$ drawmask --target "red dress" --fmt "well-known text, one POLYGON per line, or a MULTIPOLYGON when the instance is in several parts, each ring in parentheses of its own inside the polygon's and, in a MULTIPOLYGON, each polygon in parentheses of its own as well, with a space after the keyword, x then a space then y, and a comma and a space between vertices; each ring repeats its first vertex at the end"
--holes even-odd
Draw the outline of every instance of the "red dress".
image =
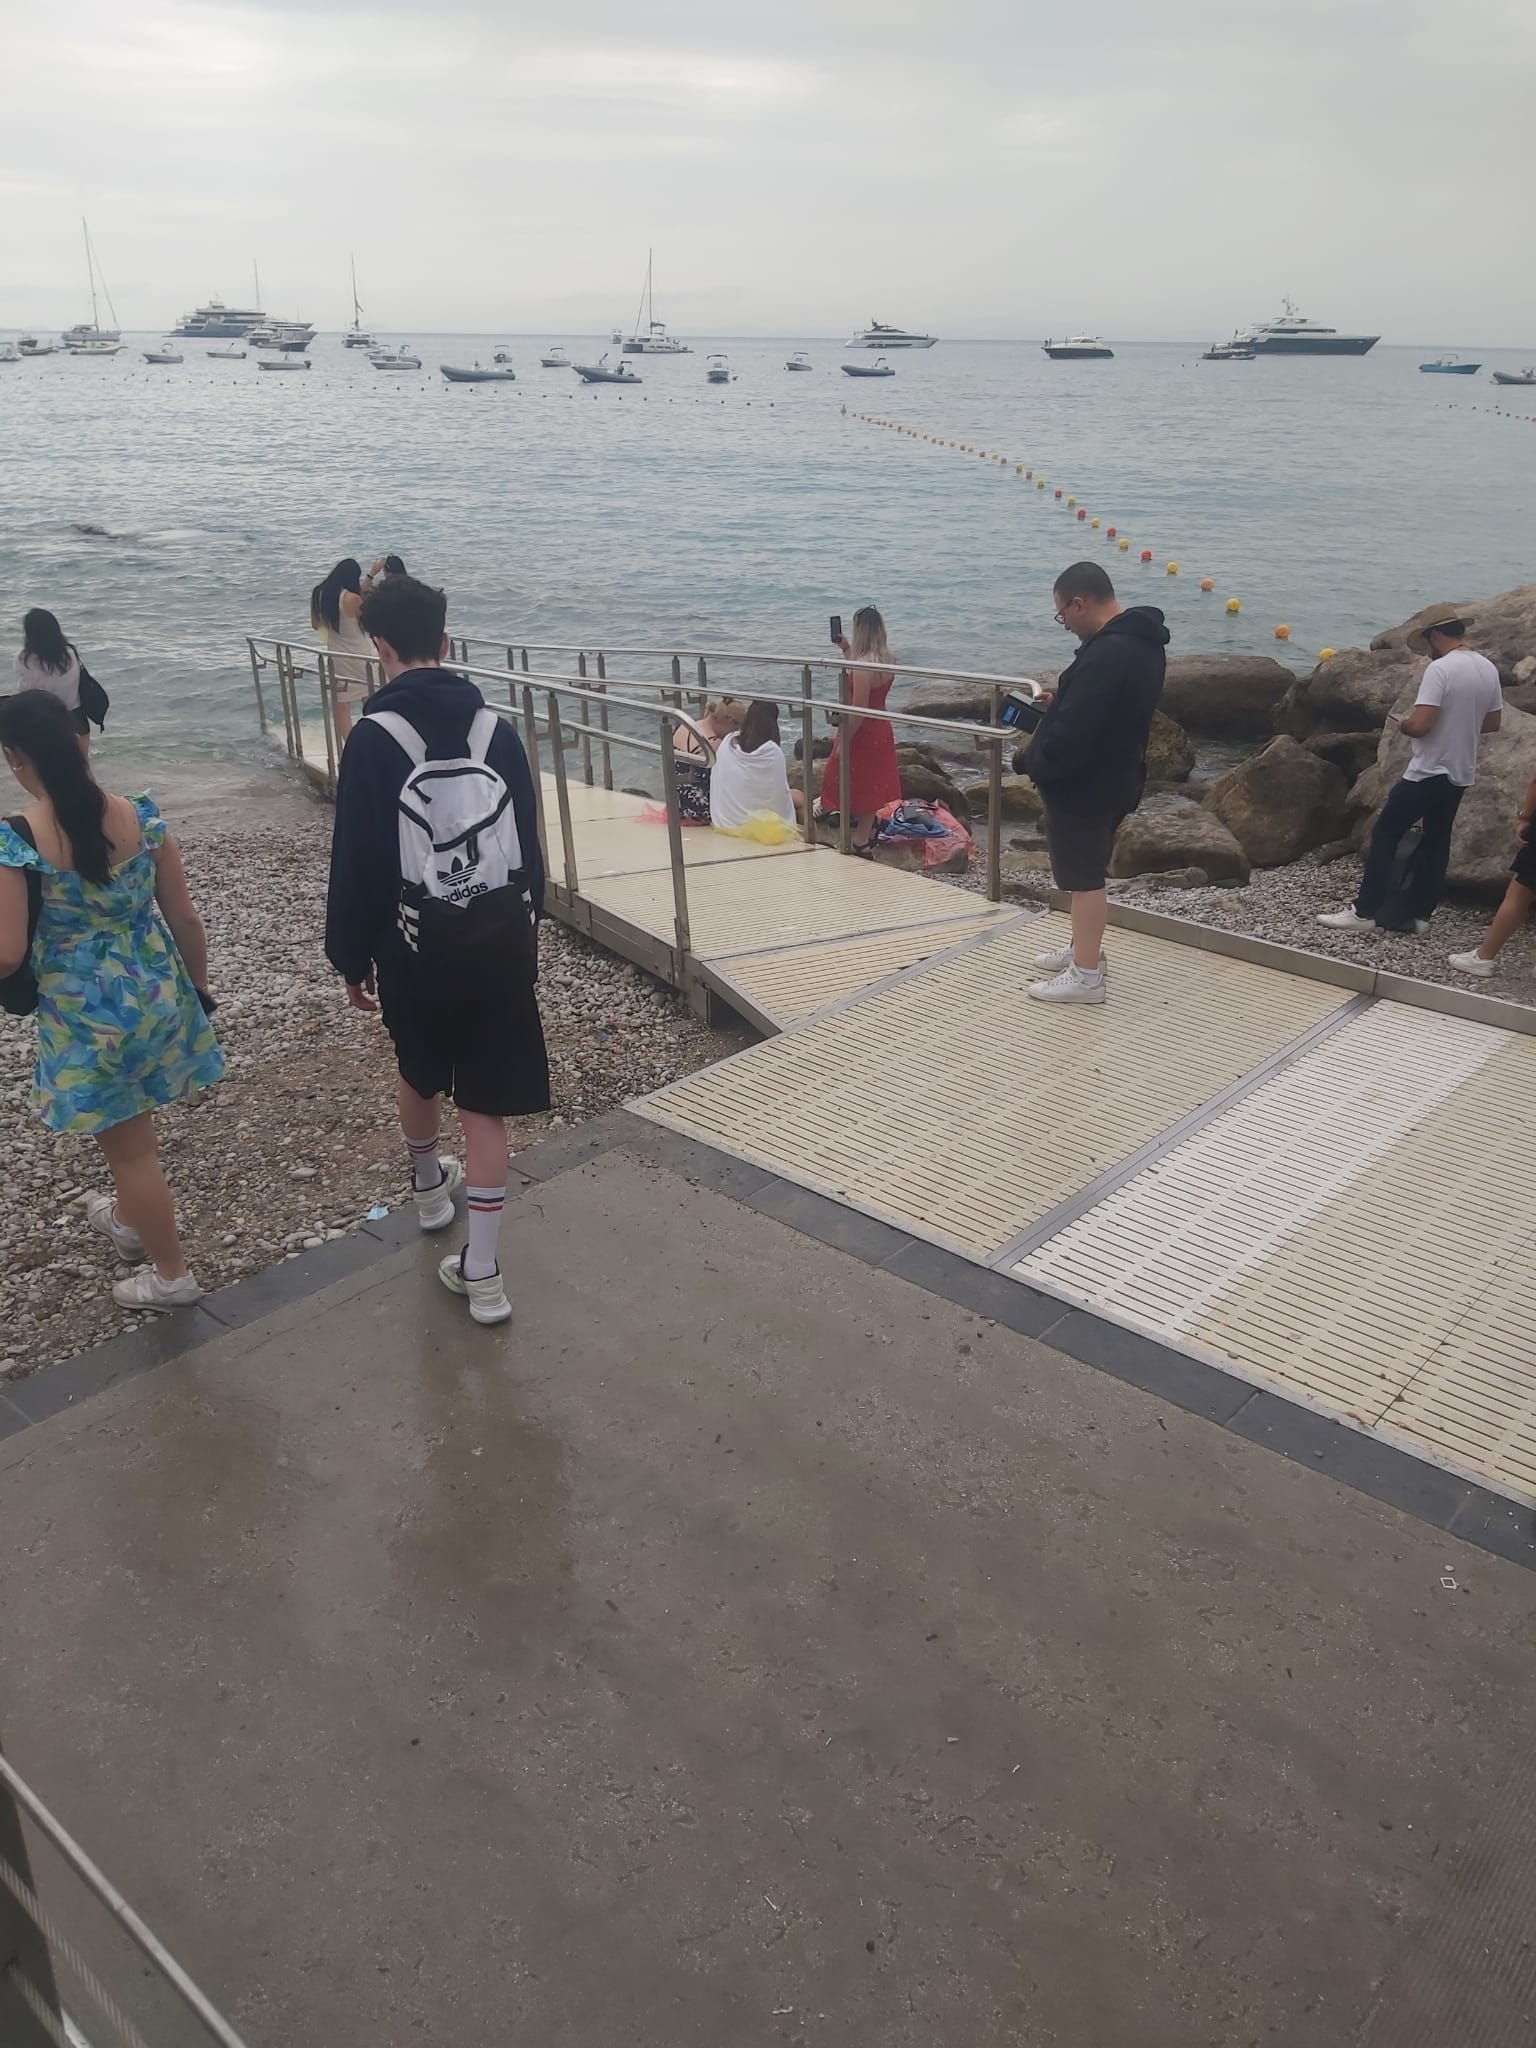
MULTIPOLYGON (((841 751, 850 718, 854 720, 849 761, 849 807, 851 817, 868 816, 902 797, 894 728, 884 720, 858 718, 855 710, 844 711, 831 750, 824 764, 819 801, 823 812, 836 813, 840 807, 840 767, 841 751)), ((871 709, 884 709, 895 674, 883 673, 871 678, 869 702, 871 709)))

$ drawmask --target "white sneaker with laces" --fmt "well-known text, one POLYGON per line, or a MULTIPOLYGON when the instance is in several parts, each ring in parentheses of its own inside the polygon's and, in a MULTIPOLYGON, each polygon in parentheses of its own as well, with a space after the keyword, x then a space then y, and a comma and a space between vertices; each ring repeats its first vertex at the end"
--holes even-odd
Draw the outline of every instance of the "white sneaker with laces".
POLYGON ((1320 925, 1331 928, 1345 930, 1364 931, 1376 929, 1374 920, 1360 917, 1352 906, 1344 910, 1331 913, 1320 914, 1316 920, 1320 925))
POLYGON ((423 1233, 433 1233, 449 1228, 455 1217, 453 1194, 464 1178, 461 1163, 449 1155, 441 1155, 442 1180, 432 1189, 414 1191, 419 1227, 423 1233))
MULTIPOLYGON (((1049 975, 1057 974, 1073 964, 1073 953, 1070 943, 1064 947, 1035 956, 1033 964, 1036 968, 1049 975)), ((1107 957, 1101 952, 1099 960, 1099 971, 1107 970, 1107 957)))
POLYGON ((1448 957, 1448 964, 1461 973, 1477 978, 1489 978, 1496 972, 1497 964, 1495 960, 1484 959, 1477 951, 1450 953, 1448 957))
POLYGON ((1042 1002, 1064 1004, 1102 1004, 1105 1000, 1105 976, 1103 968, 1091 974, 1070 964, 1054 977, 1031 986, 1027 992, 1031 998, 1042 1002))
POLYGON ((444 1257, 438 1268, 440 1280, 450 1291, 468 1300, 471 1316, 478 1324, 489 1325, 507 1321, 513 1314, 499 1269, 486 1279, 467 1279, 463 1271, 465 1252, 444 1257))
POLYGON ((122 1263, 132 1266, 143 1264, 147 1257, 143 1244, 136 1233, 117 1219, 114 1200, 100 1193, 87 1197, 85 1212, 88 1225, 108 1238, 122 1263))
POLYGON ((202 1299, 204 1292, 190 1273, 173 1282, 163 1280, 153 1265, 146 1265, 130 1277, 114 1283, 112 1290, 114 1300, 121 1307, 135 1311, 167 1312, 194 1305, 202 1299))

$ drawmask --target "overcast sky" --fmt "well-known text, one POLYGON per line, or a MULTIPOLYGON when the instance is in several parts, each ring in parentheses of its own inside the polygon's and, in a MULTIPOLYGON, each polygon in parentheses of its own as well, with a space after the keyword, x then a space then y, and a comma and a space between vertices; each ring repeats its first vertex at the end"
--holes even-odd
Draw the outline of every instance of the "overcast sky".
POLYGON ((338 328, 349 316, 348 253, 355 250, 367 321, 383 329, 590 332, 633 320, 650 243, 656 245, 657 313, 689 334, 841 335, 875 317, 955 336, 1030 336, 1084 326, 1121 339, 1223 336, 1292 296, 1311 317, 1393 338, 1536 346, 1536 289, 1530 257, 1536 189, 1536 3, 1520 0, 933 0, 430 0, 0 0, 6 114, 0 124, 0 327, 59 325, 88 314, 78 221, 86 213, 122 323, 159 328, 211 292, 246 301, 256 258, 267 308, 338 328))

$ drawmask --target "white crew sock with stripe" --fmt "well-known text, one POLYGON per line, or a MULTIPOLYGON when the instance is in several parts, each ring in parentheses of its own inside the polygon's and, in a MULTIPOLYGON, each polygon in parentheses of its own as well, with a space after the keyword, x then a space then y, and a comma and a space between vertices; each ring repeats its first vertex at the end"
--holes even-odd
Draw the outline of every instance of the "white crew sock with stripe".
POLYGON ((492 1188, 469 1186, 467 1190, 469 1237, 462 1264, 463 1277, 467 1280, 487 1280, 498 1270, 497 1247, 507 1187, 503 1185, 492 1188))
POLYGON ((402 1129, 402 1135, 411 1162, 413 1186, 415 1192, 427 1192, 439 1186, 444 1178, 439 1155, 440 1129, 424 1140, 414 1139, 402 1129))

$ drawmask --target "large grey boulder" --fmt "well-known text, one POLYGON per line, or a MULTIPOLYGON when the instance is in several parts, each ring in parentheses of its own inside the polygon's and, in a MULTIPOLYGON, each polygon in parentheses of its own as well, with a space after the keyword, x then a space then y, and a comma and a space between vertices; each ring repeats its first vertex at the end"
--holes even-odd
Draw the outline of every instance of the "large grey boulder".
POLYGON ((1309 676, 1296 680, 1275 709, 1275 729, 1302 741, 1320 732, 1380 732, 1387 713, 1410 684, 1415 692, 1427 658, 1413 655, 1401 647, 1383 651, 1347 648, 1317 667, 1309 676))
POLYGON ((1257 755, 1220 778, 1207 799, 1208 808, 1227 826, 1254 866, 1279 867, 1341 836, 1348 827, 1347 799, 1349 784, 1342 771, 1288 736, 1278 736, 1257 755))
POLYGON ((1170 658, 1160 704, 1163 711, 1195 737, 1227 740, 1266 739, 1274 732, 1273 710, 1297 679, 1294 671, 1267 655, 1194 655, 1170 658))
POLYGON ((1182 782, 1187 780, 1195 765, 1195 751, 1185 732, 1175 720, 1160 709, 1154 713, 1147 749, 1147 777, 1150 782, 1182 782))
POLYGON ((1380 736, 1373 732, 1323 732, 1311 736, 1303 744, 1311 751, 1340 770, 1350 784, 1375 763, 1380 736))
POLYGON ((1123 823, 1115 843, 1110 871, 1113 877, 1126 878, 1197 866, 1214 882, 1249 880, 1250 859, 1228 828, 1214 813, 1192 802, 1181 801, 1154 809, 1137 811, 1123 823))
MULTIPOLYGON (((1514 821, 1536 769, 1536 716, 1505 705, 1500 732, 1482 738, 1477 781, 1462 799, 1453 833, 1449 879, 1451 886, 1492 900, 1502 895, 1516 848, 1514 821)), ((1376 765, 1364 772, 1349 793, 1349 809, 1355 820, 1354 836, 1357 847, 1363 847, 1383 799, 1408 762, 1412 747, 1393 725, 1382 734, 1376 765)), ((1413 696, 1406 693, 1398 708, 1407 711, 1413 696)))
MULTIPOLYGON (((1000 801, 1000 818, 1009 822, 1035 820, 1043 815, 1043 800, 1032 781, 1024 775, 1005 772, 1001 778, 1000 801)), ((983 821, 987 818, 989 807, 989 785, 987 781, 967 782, 961 786, 973 817, 983 821)))
MULTIPOLYGON (((1487 654, 1497 665, 1507 688, 1529 679, 1519 673, 1524 660, 1536 653, 1536 584, 1529 584, 1491 597, 1459 603, 1460 612, 1468 627, 1465 644, 1487 654)), ((1406 651, 1407 636, 1422 621, 1422 610, 1401 624, 1377 635, 1370 644, 1373 651, 1406 651)))

